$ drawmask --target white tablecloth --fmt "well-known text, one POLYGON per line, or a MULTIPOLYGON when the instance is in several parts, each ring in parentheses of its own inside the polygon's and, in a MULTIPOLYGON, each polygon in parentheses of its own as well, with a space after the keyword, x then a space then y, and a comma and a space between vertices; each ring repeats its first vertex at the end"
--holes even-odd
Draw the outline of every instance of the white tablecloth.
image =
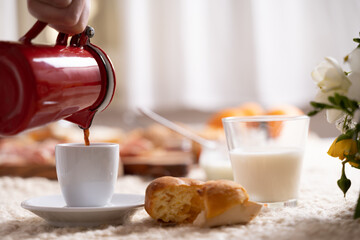
MULTIPOLYGON (((0 177, 0 239, 134 239, 263 239, 360 239, 360 220, 353 220, 352 216, 360 188, 359 176, 360 172, 348 167, 347 175, 353 182, 345 200, 336 184, 341 168, 340 160, 334 159, 325 154, 332 141, 325 139, 310 139, 307 149, 304 164, 299 202, 297 207, 270 209, 263 209, 259 215, 253 221, 246 225, 236 225, 205 229, 194 227, 190 225, 172 226, 162 226, 151 219, 143 209, 139 209, 128 222, 122 225, 104 225, 92 228, 60 228, 52 227, 43 220, 30 212, 20 207, 20 203, 24 200, 33 197, 51 194, 60 194, 58 182, 40 178, 32 178, 26 179, 10 177, 0 177)), ((116 188, 116 193, 143 193, 150 180, 133 176, 119 177, 116 188)), ((192 178, 204 176, 198 168, 191 173, 192 178)))

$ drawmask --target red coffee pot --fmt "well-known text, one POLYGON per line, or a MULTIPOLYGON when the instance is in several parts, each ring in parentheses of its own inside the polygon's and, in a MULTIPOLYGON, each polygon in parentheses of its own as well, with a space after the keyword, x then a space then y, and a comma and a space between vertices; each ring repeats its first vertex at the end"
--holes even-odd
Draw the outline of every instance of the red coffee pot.
POLYGON ((17 42, 0 41, 0 136, 14 135, 24 130, 62 119, 72 122, 83 128, 89 128, 95 113, 104 110, 110 103, 114 94, 116 82, 114 69, 110 59, 100 48, 90 43, 90 39, 94 34, 94 30, 88 26, 83 33, 73 36, 68 46, 68 35, 60 32, 54 46, 32 44, 31 40, 43 30, 47 24, 39 21, 17 42))

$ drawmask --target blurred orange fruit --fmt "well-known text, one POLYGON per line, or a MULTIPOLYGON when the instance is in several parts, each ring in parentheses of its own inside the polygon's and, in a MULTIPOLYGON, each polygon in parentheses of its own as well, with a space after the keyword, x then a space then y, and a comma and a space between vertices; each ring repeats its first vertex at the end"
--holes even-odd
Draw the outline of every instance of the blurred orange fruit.
POLYGON ((244 116, 244 112, 242 110, 235 108, 226 108, 228 109, 219 110, 221 111, 217 112, 211 116, 208 122, 208 126, 214 128, 221 128, 223 127, 222 122, 222 118, 237 116, 244 116))
POLYGON ((242 104, 239 108, 243 110, 245 114, 244 116, 254 116, 263 115, 265 112, 263 108, 260 104, 253 102, 250 102, 242 104))
MULTIPOLYGON (((228 108, 221 110, 212 115, 209 120, 207 124, 208 128, 219 129, 223 128, 222 122, 222 118, 231 117, 253 116, 266 115, 273 115, 296 116, 304 114, 302 110, 295 106, 287 104, 278 105, 270 108, 269 110, 265 111, 259 103, 253 102, 248 102, 243 104, 238 107, 228 108)), ((281 120, 276 122, 269 122, 269 133, 270 137, 274 138, 280 135, 280 133, 282 128, 282 124, 281 120)), ((247 124, 248 127, 257 127, 257 124, 247 124)))
MULTIPOLYGON (((304 114, 302 110, 301 110, 295 106, 291 105, 287 105, 283 104, 285 105, 280 105, 273 107, 267 111, 266 115, 275 115, 294 116, 302 115, 304 114)), ((279 136, 281 132, 282 126, 283 123, 281 121, 277 121, 275 122, 269 122, 269 124, 268 128, 270 137, 275 138, 279 136)))
POLYGON ((208 122, 208 126, 214 128, 221 128, 223 127, 222 122, 222 118, 230 117, 249 116, 263 115, 264 111, 262 107, 257 103, 253 102, 249 102, 243 104, 238 107, 230 108, 223 109, 211 116, 208 122))
POLYGON ((278 115, 295 116, 302 115, 304 114, 302 110, 301 110, 295 106, 286 104, 281 104, 283 105, 278 105, 269 109, 266 113, 268 115, 278 115))

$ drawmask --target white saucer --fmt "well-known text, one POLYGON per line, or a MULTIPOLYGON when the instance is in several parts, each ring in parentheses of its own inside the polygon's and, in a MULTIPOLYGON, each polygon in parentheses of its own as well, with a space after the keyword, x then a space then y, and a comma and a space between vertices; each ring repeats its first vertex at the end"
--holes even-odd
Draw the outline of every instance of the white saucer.
POLYGON ((68 226, 94 226, 104 224, 123 224, 132 214, 136 209, 144 205, 144 195, 128 194, 114 194, 110 203, 111 204, 101 207, 67 207, 62 196, 58 195, 45 196, 32 198, 22 202, 21 206, 39 216, 52 225, 61 227, 68 226))

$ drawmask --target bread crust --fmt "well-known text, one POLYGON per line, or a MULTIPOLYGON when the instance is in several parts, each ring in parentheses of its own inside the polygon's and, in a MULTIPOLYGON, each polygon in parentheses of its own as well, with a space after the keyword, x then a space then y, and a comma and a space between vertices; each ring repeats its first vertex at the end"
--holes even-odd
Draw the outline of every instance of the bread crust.
POLYGON ((248 201, 249 197, 245 189, 240 185, 232 181, 228 180, 217 180, 215 181, 209 181, 203 184, 200 194, 202 197, 204 202, 205 210, 207 214, 206 218, 211 218, 216 216, 220 214, 229 209, 235 205, 239 204, 243 204, 244 202, 248 201))
POLYGON ((187 186, 202 186, 204 182, 197 180, 189 178, 175 177, 167 176, 163 176, 165 177, 161 177, 157 178, 151 182, 148 186, 146 190, 146 197, 151 197, 152 193, 166 188, 170 186, 182 186, 180 185, 187 186))

